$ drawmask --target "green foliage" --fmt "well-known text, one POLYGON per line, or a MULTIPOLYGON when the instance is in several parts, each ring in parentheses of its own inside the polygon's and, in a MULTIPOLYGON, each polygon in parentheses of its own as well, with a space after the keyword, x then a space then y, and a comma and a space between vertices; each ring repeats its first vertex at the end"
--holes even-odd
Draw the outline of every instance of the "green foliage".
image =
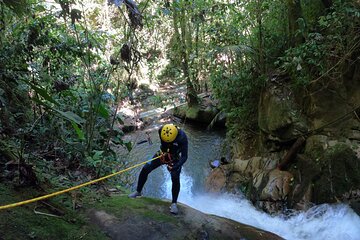
POLYGON ((162 213, 153 209, 149 209, 147 206, 151 204, 157 205, 163 207, 167 206, 169 204, 166 202, 149 198, 143 198, 135 200, 131 199, 126 196, 115 196, 106 199, 101 203, 96 204, 98 209, 103 209, 108 212, 112 212, 118 216, 126 216, 129 214, 135 214, 143 216, 153 220, 174 223, 176 223, 176 219, 171 216, 167 214, 162 213))
MULTIPOLYGON (((56 147, 63 164, 71 168, 85 167, 94 172, 103 166, 99 162, 99 157, 107 158, 109 163, 114 164, 116 159, 115 154, 109 147, 112 139, 119 144, 128 147, 121 139, 123 134, 114 130, 115 122, 121 122, 112 110, 113 101, 122 94, 119 89, 120 80, 115 80, 110 77, 113 72, 113 68, 104 57, 104 50, 109 36, 103 32, 88 28, 86 20, 74 6, 72 2, 62 2, 61 9, 62 18, 58 18, 51 6, 40 3, 33 3, 29 13, 25 16, 18 14, 17 9, 23 4, 16 5, 5 2, 5 7, 2 11, 0 17, 5 28, 0 33, 0 61, 1 105, 1 118, 0 133, 9 135, 9 138, 18 138, 25 152, 42 151, 56 147), (108 89, 116 93, 115 98, 106 98, 108 89), (95 153, 103 152, 102 156, 94 154, 95 153), (31 141, 31 148, 27 147, 31 141)), ((36 159, 29 163, 37 165, 36 159)))
POLYGON ((360 11, 358 6, 350 1, 334 1, 334 5, 326 15, 319 16, 316 23, 307 36, 304 43, 294 48, 288 49, 283 57, 280 57, 278 63, 282 69, 289 73, 296 84, 302 86, 306 86, 311 83, 321 80, 325 82, 334 79, 338 79, 342 77, 342 69, 344 65, 360 47, 358 27, 360 23, 360 11))
POLYGON ((253 77, 249 69, 247 73, 244 69, 239 73, 231 75, 224 75, 224 68, 218 67, 217 73, 212 75, 212 88, 216 96, 220 101, 221 107, 227 114, 229 130, 229 134, 236 133, 240 131, 257 128, 257 112, 258 94, 264 82, 262 78, 254 76, 253 77))

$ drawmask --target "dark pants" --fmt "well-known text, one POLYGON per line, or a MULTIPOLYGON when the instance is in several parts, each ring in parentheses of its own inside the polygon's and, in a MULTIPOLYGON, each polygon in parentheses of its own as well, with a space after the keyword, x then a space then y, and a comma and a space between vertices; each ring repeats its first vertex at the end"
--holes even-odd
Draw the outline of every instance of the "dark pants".
MULTIPOLYGON (((162 163, 160 159, 156 159, 152 161, 145 164, 140 173, 138 181, 137 190, 140 194, 144 185, 147 180, 147 178, 151 171, 152 171, 160 166, 164 164, 165 163, 162 163)), ((172 203, 176 203, 179 194, 180 188, 180 176, 181 168, 177 170, 170 171, 172 183, 172 203)), ((155 153, 154 158, 158 156, 159 155, 155 153)))

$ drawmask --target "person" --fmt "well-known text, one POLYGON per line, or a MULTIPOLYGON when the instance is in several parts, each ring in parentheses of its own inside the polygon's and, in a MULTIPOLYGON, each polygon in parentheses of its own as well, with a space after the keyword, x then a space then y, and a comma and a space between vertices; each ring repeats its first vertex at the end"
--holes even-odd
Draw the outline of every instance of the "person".
POLYGON ((171 175, 172 185, 172 202, 170 208, 170 212, 174 214, 178 214, 177 200, 180 190, 180 175, 183 164, 187 161, 188 155, 188 141, 185 132, 174 124, 166 124, 159 129, 159 135, 161 142, 160 149, 152 158, 161 157, 145 164, 140 173, 139 177, 136 191, 129 195, 130 198, 135 198, 141 196, 141 192, 149 174, 155 169, 162 165, 166 164, 167 168, 171 175))

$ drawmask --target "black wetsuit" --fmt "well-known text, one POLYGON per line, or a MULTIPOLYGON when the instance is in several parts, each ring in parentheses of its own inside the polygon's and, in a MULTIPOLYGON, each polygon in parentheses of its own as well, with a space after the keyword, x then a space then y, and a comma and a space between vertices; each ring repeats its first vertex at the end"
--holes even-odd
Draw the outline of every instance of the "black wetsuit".
MULTIPOLYGON (((172 170, 170 171, 172 183, 172 203, 176 203, 179 194, 180 188, 180 175, 182 166, 186 161, 188 157, 188 142, 187 137, 184 131, 178 128, 178 134, 176 138, 172 143, 168 143, 161 140, 161 144, 160 148, 162 152, 166 152, 170 153, 172 162, 172 170)), ((137 190, 139 192, 141 192, 144 185, 147 179, 149 173, 161 165, 166 164, 159 159, 155 159, 155 160, 148 163, 143 167, 140 173, 138 181, 137 190)), ((160 152, 159 150, 154 156, 155 157, 159 156, 160 152)), ((159 130, 159 137, 161 132, 162 127, 159 130)))

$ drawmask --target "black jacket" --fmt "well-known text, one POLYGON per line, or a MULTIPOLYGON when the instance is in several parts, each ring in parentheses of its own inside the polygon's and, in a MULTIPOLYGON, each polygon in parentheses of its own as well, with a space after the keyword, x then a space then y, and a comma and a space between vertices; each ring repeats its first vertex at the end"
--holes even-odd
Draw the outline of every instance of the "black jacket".
MULTIPOLYGON (((182 167, 182 166, 186 161, 188 157, 188 142, 187 137, 185 133, 182 129, 178 128, 178 134, 174 141, 170 143, 165 142, 161 140, 161 147, 160 145, 160 149, 164 152, 169 152, 172 156, 174 160, 173 170, 177 170, 182 167)), ((159 134, 160 140, 161 138, 161 132, 162 128, 160 128, 159 130, 159 134)))

